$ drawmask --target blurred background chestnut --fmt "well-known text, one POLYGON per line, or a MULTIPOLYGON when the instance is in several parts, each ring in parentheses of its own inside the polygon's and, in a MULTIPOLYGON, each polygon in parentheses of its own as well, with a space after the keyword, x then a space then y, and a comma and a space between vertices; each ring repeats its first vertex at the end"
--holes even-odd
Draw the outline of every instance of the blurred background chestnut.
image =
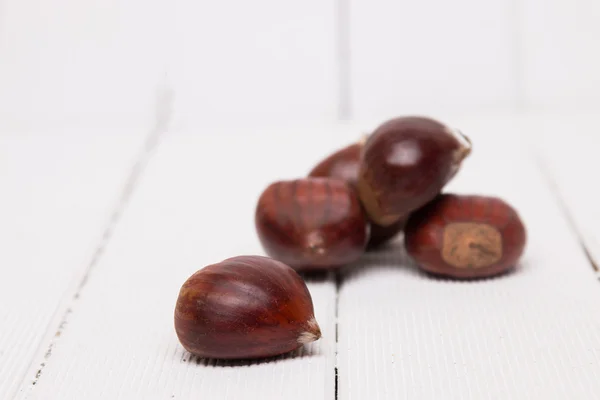
POLYGON ((388 226, 406 217, 410 213, 433 199, 457 172, 464 158, 469 155, 471 148, 470 142, 464 135, 440 122, 430 118, 411 116, 394 118, 382 124, 367 139, 361 155, 358 182, 358 189, 360 198, 370 219, 379 225, 388 226))
POLYGON ((526 230, 516 210, 503 200, 495 197, 443 194, 410 216, 405 231, 405 241, 408 254, 416 261, 421 268, 429 272, 456 278, 478 278, 496 275, 514 268, 522 254, 526 243, 526 230))
POLYGON ((312 299, 304 281, 292 268, 278 261, 263 256, 237 256, 206 267, 193 274, 182 286, 177 300, 175 312, 175 327, 178 338, 186 350, 200 357, 223 359, 243 359, 268 357, 286 353, 321 337, 320 328, 315 320, 312 299))
POLYGON ((276 182, 268 186, 260 196, 255 212, 255 225, 260 240, 267 254, 285 263, 298 270, 309 270, 335 268, 356 260, 364 253, 368 238, 368 222, 355 192, 347 182, 338 179, 316 178, 306 178, 294 180, 276 182))
MULTIPOLYGON (((309 173, 309 177, 325 177, 341 179, 349 183, 355 190, 357 185, 361 151, 364 141, 369 136, 365 135, 364 140, 347 146, 333 153, 317 164, 309 173)), ((370 221, 370 235, 367 249, 374 249, 384 244, 396 236, 403 228, 405 223, 405 219, 401 219, 391 225, 387 226, 382 226, 370 221)))

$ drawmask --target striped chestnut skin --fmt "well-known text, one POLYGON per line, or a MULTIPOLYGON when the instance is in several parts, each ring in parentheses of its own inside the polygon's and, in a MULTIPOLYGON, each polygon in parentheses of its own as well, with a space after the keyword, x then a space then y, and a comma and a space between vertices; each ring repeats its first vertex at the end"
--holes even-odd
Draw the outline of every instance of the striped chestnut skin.
POLYGON ((458 171, 462 162, 471 152, 471 144, 467 137, 440 122, 426 117, 409 116, 392 119, 379 126, 367 139, 362 152, 357 186, 360 198, 371 221, 383 226, 388 226, 403 218, 433 199, 454 176, 458 171))
POLYGON ((321 333, 314 316, 312 299, 305 283, 296 271, 281 262, 260 256, 238 256, 208 266, 194 273, 181 287, 175 309, 175 330, 180 342, 186 350, 198 357, 220 359, 251 359, 269 357, 287 353, 321 337, 321 333))
MULTIPOLYGON (((341 179, 349 183, 354 189, 357 185, 361 151, 364 143, 354 143, 339 150, 330 155, 316 165, 309 173, 309 177, 321 177, 341 179)), ((403 229, 406 219, 401 219, 389 226, 382 226, 372 222, 370 224, 370 234, 367 249, 373 249, 379 247, 393 238, 403 229)))
POLYGON ((266 253, 271 257, 281 261, 298 270, 314 270, 336 268, 356 260, 364 253, 368 238, 368 222, 355 192, 346 182, 338 179, 316 178, 304 178, 300 179, 274 182, 266 188, 260 197, 256 208, 255 224, 259 239, 266 253))
POLYGON ((455 278, 480 278, 489 277, 504 273, 515 267, 524 250, 527 238, 526 229, 516 210, 503 200, 495 197, 467 195, 442 194, 410 216, 405 231, 405 244, 408 253, 422 269, 434 274, 455 278))

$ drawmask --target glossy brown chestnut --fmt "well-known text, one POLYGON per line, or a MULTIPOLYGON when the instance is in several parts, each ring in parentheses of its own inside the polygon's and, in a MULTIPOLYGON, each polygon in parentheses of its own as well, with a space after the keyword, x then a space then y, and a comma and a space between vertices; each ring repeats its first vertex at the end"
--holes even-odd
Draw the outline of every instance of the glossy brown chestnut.
POLYGON ((344 180, 353 186, 357 184, 362 143, 354 143, 343 148, 335 152, 317 164, 309 173, 309 177, 314 177, 335 178, 344 180))
POLYGON ((388 226, 401 219, 433 199, 457 172, 463 160, 470 153, 471 147, 469 140, 459 132, 433 119, 422 117, 401 117, 387 121, 377 128, 367 140, 362 151, 358 182, 358 189, 361 200, 371 221, 383 226, 388 226))
POLYGON ((200 357, 222 359, 248 359, 274 356, 289 352, 305 344, 320 339, 321 333, 314 316, 312 298, 302 278, 290 267, 278 261, 259 256, 238 256, 206 267, 193 274, 181 287, 175 309, 175 327, 177 335, 183 347, 191 353, 200 357))
POLYGON ((255 225, 260 240, 267 254, 273 258, 281 261, 298 270, 322 269, 333 268, 355 261, 363 254, 368 238, 368 222, 356 194, 349 184, 342 180, 322 178, 305 178, 296 180, 275 182, 267 187, 260 197, 256 208, 255 225))
POLYGON ((488 277, 503 273, 513 268, 522 254, 526 243, 526 230, 517 212, 503 200, 493 197, 443 194, 411 215, 405 229, 405 241, 407 252, 422 269, 435 274, 458 278, 479 278, 488 277))
MULTIPOLYGON (((356 143, 345 147, 335 152, 323 160, 309 172, 309 177, 325 177, 345 180, 354 188, 356 188, 360 162, 360 156, 363 143, 356 143)), ((370 223, 370 234, 367 248, 372 249, 382 245, 396 236, 403 228, 405 223, 405 219, 401 219, 391 225, 385 227, 372 222, 370 223)))

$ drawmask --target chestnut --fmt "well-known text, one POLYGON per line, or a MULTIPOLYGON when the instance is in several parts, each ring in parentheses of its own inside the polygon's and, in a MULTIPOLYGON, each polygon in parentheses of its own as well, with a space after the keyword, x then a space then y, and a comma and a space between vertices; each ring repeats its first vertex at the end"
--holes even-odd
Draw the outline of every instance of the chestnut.
POLYGON ((274 182, 265 189, 259 198, 255 214, 255 224, 259 239, 266 253, 271 257, 281 261, 298 270, 309 270, 335 268, 357 260, 364 252, 368 238, 368 223, 358 197, 349 184, 342 180, 322 178, 304 178, 300 179, 274 182))
POLYGON ((407 216, 433 199, 458 171, 463 160, 469 155, 471 148, 470 140, 458 131, 430 118, 413 116, 395 118, 380 125, 367 139, 362 152, 357 185, 360 198, 371 221, 383 226, 388 226, 407 216))
POLYGON ((358 175, 361 150, 363 143, 359 143, 357 142, 336 151, 318 163, 309 173, 308 177, 316 177, 335 178, 344 180, 353 186, 356 186, 358 175))
POLYGON ((249 359, 275 356, 289 352, 307 343, 318 340, 322 335, 314 316, 312 299, 305 283, 296 271, 281 262, 260 256, 238 256, 207 266, 193 274, 181 287, 175 309, 175 329, 179 340, 186 350, 199 357, 221 359, 249 359))
POLYGON ((422 269, 431 273, 456 278, 478 278, 489 277, 509 271, 514 267, 523 253, 526 242, 526 230, 516 210, 500 198, 470 195, 443 194, 412 214, 408 220, 405 230, 405 244, 408 253, 422 269))
MULTIPOLYGON (((367 136, 365 136, 363 142, 355 143, 347 146, 333 153, 317 164, 309 173, 309 177, 325 177, 345 180, 354 188, 356 188, 360 161, 361 150, 367 136)), ((370 227, 370 235, 367 248, 372 249, 380 246, 396 236, 403 228, 405 223, 405 219, 401 219, 393 224, 385 227, 371 222, 370 227)))

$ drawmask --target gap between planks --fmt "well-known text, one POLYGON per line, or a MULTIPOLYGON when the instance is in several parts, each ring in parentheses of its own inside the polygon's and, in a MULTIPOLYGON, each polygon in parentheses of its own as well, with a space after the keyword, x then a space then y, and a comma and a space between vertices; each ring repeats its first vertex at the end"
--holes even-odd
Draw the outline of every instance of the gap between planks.
POLYGON ((590 251, 587 246, 583 237, 576 224, 575 219, 571 211, 570 211, 558 185, 552 177, 552 174, 547 165, 545 158, 536 151, 532 151, 532 155, 537 165, 546 184, 556 200, 559 208, 566 220, 573 234, 576 238, 586 258, 596 274, 598 279, 600 280, 600 270, 596 261, 592 256, 590 251))
POLYGON ((76 303, 80 296, 93 271, 104 254, 134 191, 144 172, 146 166, 150 160, 154 150, 158 146, 161 137, 168 129, 173 113, 173 92, 170 86, 164 83, 158 87, 156 98, 155 121, 148 133, 138 156, 137 156, 111 214, 102 232, 101 236, 89 262, 75 280, 72 286, 63 297, 65 298, 57 308, 36 353, 41 355, 33 358, 28 372, 23 378, 20 384, 20 389, 15 398, 27 398, 43 374, 44 369, 52 356, 52 350, 65 330, 76 303), (35 364, 41 357, 42 361, 34 368, 35 364), (33 378, 30 384, 28 381, 33 374, 33 378))
MULTIPOLYGON (((544 150, 537 145, 535 135, 529 134, 522 144, 528 148, 528 154, 532 159, 540 173, 542 179, 554 198, 571 231, 577 240, 585 257, 594 271, 600 281, 600 269, 598 263, 594 258, 588 247, 572 213, 561 191, 560 184, 556 182, 548 165, 549 161, 544 150)), ((524 123, 522 117, 519 122, 524 123)))
MULTIPOLYGON (((107 225, 92 257, 74 288, 68 292, 66 296, 67 300, 63 301, 64 306, 59 307, 46 333, 46 338, 39 347, 37 354, 43 354, 43 362, 39 364, 39 369, 32 374, 35 378, 32 384, 26 384, 27 375, 21 385, 22 389, 28 385, 30 390, 43 374, 43 370, 52 352, 52 348, 59 339, 67 324, 75 304, 89 277, 105 251, 133 192, 142 175, 154 149, 158 145, 162 133, 166 130, 170 117, 170 107, 172 103, 170 90, 158 95, 159 105, 157 111, 156 123, 149 133, 142 150, 130 172, 129 176, 107 225), (52 327, 59 326, 53 334, 52 327), (41 353, 44 348, 46 353, 41 353)), ((573 220, 572 216, 561 195, 557 184, 536 152, 530 152, 536 162, 543 178, 556 199, 562 212, 565 216, 571 229, 578 239, 592 266, 598 271, 589 253, 573 220)), ((334 367, 335 391, 335 398, 338 399, 338 393, 339 311, 339 294, 340 288, 343 282, 338 272, 334 274, 336 292, 335 309, 335 363, 334 367)))
POLYGON ((339 370, 338 356, 339 352, 339 306, 340 290, 342 282, 341 272, 338 270, 334 272, 335 294, 335 304, 334 308, 335 322, 335 332, 334 367, 334 399, 338 400, 339 370))

